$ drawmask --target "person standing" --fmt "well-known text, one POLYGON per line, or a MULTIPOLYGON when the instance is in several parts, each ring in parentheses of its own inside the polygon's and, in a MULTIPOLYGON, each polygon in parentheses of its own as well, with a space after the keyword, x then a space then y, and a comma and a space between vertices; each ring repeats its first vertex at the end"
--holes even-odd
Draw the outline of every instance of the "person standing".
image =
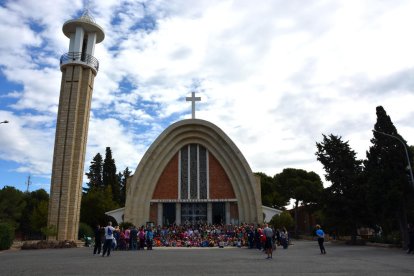
POLYGON ((153 242, 153 237, 154 235, 151 227, 149 227, 146 233, 146 238, 147 250, 152 250, 153 242))
POLYGON ((138 231, 136 227, 134 226, 133 226, 130 232, 130 249, 133 250, 137 250, 138 248, 138 231))
POLYGON ((248 234, 248 245, 249 249, 253 249, 254 243, 254 238, 255 234, 254 233, 253 226, 249 227, 247 231, 248 232, 247 236, 248 234))
POLYGON ((411 254, 410 253, 414 252, 414 225, 410 223, 411 224, 408 224, 409 243, 408 246, 407 254, 411 254))
POLYGON ((125 240, 126 243, 125 250, 127 250, 131 249, 130 244, 130 229, 128 226, 127 228, 124 232, 125 240))
POLYGON ((325 235, 323 230, 322 230, 320 225, 316 225, 316 233, 318 241, 319 246, 320 248, 321 254, 326 254, 326 251, 324 247, 324 237, 325 235))
POLYGON ((139 247, 140 251, 141 249, 143 250, 145 246, 145 232, 143 226, 142 226, 140 230, 138 235, 139 239, 139 247))
POLYGON ((99 256, 101 252, 102 242, 102 229, 98 223, 94 231, 95 241, 93 254, 95 255, 97 253, 99 256))
POLYGON ((273 231, 268 225, 269 224, 265 224, 265 228, 263 230, 264 235, 266 240, 265 239, 265 243, 264 247, 267 254, 267 259, 271 259, 272 257, 273 246, 272 242, 273 236, 274 236, 273 231))
POLYGON ((283 249, 287 249, 289 244, 289 234, 286 228, 284 227, 283 226, 281 233, 280 231, 280 236, 281 244, 283 247, 283 249))
POLYGON ((113 234, 115 229, 112 227, 112 223, 113 222, 109 221, 107 226, 103 229, 105 229, 105 240, 103 248, 103 252, 102 257, 104 257, 106 253, 107 253, 108 258, 110 256, 111 246, 112 248, 112 243, 114 238, 113 234))

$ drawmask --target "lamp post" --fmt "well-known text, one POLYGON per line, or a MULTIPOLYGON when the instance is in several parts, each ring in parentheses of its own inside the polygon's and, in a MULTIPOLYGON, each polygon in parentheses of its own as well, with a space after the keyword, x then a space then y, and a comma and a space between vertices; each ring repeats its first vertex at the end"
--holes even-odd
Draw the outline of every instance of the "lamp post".
POLYGON ((6 120, 1 122, 0 123, 0 124, 4 123, 8 123, 10 122, 6 120))
POLYGON ((373 131, 379 133, 396 139, 403 144, 403 146, 405 150, 407 160, 408 164, 408 167, 410 175, 412 185, 414 186, 414 179, 409 156, 407 148, 405 144, 400 138, 393 135, 388 134, 380 131, 378 131, 374 129, 373 131))

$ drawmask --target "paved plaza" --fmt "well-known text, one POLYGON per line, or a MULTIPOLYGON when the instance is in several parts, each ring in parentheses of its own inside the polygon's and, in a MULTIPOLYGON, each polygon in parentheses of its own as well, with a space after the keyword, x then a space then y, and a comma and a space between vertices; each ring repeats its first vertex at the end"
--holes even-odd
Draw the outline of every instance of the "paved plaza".
POLYGON ((295 241, 286 251, 278 247, 272 260, 265 259, 265 254, 256 249, 236 248, 208 248, 204 249, 196 248, 155 248, 151 251, 114 251, 109 258, 93 255, 91 248, 60 249, 50 250, 12 250, 0 252, 0 275, 7 275, 377 275, 414 275, 414 255, 408 255, 401 249, 364 246, 354 246, 326 243, 327 255, 320 255, 317 242, 307 241, 295 241))

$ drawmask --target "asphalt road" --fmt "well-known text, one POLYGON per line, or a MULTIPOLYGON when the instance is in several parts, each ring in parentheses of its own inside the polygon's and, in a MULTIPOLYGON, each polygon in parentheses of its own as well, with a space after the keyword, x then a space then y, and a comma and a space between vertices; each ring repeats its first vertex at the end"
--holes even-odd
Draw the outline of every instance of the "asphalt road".
POLYGON ((272 260, 267 260, 265 254, 255 249, 235 248, 182 249, 162 248, 155 248, 151 251, 114 251, 109 258, 93 255, 91 248, 58 249, 50 250, 12 250, 0 252, 0 275, 376 275, 414 275, 414 255, 407 255, 402 249, 372 247, 368 246, 351 246, 326 243, 327 255, 321 255, 316 241, 294 241, 294 244, 285 250, 278 247, 272 260))

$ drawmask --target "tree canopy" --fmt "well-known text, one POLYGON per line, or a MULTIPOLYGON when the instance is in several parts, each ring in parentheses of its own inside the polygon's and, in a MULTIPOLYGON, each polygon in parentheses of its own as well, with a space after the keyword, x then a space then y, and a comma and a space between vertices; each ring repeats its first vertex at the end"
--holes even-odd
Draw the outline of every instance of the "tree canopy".
MULTIPOLYGON (((398 133, 396 128, 382 106, 376 107, 377 121, 374 127, 373 137, 371 140, 372 145, 367 153, 367 158, 364 163, 367 182, 367 192, 369 207, 374 218, 382 227, 385 232, 390 232, 398 224, 405 247, 408 243, 407 220, 407 202, 412 200, 413 192, 413 188, 409 180, 407 168, 408 164, 404 147, 409 148, 402 136, 398 133)), ((412 154, 409 150, 409 157, 412 161, 412 154)))
POLYGON ((289 204, 289 196, 283 192, 282 187, 275 181, 274 177, 269 176, 264 173, 259 172, 254 174, 260 177, 261 186, 262 204, 266 206, 278 209, 282 209, 289 204))
POLYGON ((367 211, 365 195, 362 177, 362 161, 357 159, 355 151, 352 150, 348 142, 344 142, 341 137, 332 134, 328 136, 323 135, 323 142, 316 143, 317 149, 316 155, 317 160, 321 162, 326 172, 325 179, 331 182, 331 186, 327 187, 324 192, 323 200, 321 201, 327 223, 338 228, 348 233, 351 232, 355 237, 357 229, 366 223, 367 216, 367 211))
POLYGON ((105 158, 103 161, 101 154, 97 153, 91 162, 88 173, 86 173, 89 180, 87 189, 84 189, 81 205, 81 222, 85 223, 91 226, 106 223, 110 218, 105 215, 105 212, 124 206, 125 203, 127 178, 132 174, 127 167, 123 172, 117 172, 115 161, 112 155, 112 151, 110 147, 106 147, 105 158))
POLYGON ((86 175, 90 181, 87 183, 88 189, 100 189, 104 187, 103 182, 103 162, 102 157, 100 153, 97 153, 93 159, 89 168, 89 172, 86 175))

